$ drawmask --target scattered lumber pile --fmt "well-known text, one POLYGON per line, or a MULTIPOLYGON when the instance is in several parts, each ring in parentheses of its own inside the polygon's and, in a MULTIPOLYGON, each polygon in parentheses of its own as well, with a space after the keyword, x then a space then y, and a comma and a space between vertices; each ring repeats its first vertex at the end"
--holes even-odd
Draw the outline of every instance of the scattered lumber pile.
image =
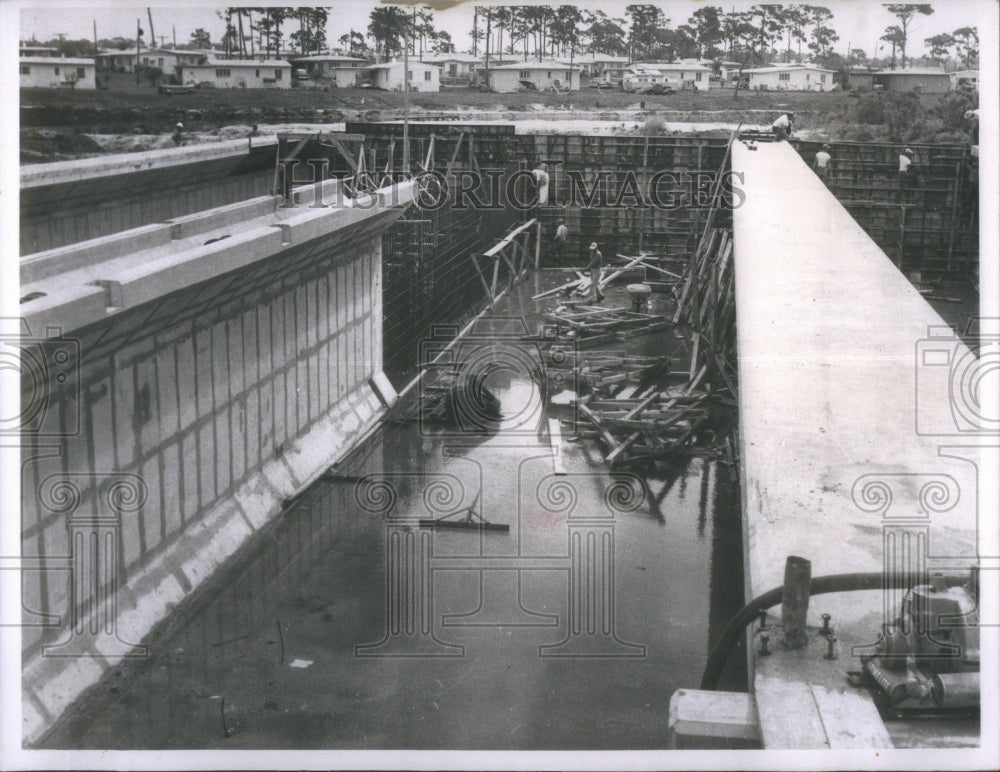
POLYGON ((667 317, 632 311, 625 308, 607 308, 576 303, 568 303, 544 314, 545 338, 574 339, 578 345, 586 347, 622 340, 669 328, 673 324, 667 317))
POLYGON ((670 362, 670 357, 647 357, 614 352, 592 352, 582 353, 577 350, 551 349, 547 359, 545 371, 549 381, 549 394, 556 392, 558 384, 574 384, 578 394, 611 397, 613 393, 630 389, 630 393, 638 388, 644 388, 668 373, 670 362), (566 372, 572 373, 572 377, 567 377, 566 372))
POLYGON ((716 434, 713 428, 716 410, 709 393, 686 387, 651 387, 645 396, 622 399, 595 398, 592 394, 576 401, 581 433, 593 433, 605 448, 604 460, 613 468, 634 462, 671 461, 682 455, 720 455, 716 449, 716 434))
MULTIPOLYGON (((661 263, 675 259, 644 252, 637 256, 615 255, 620 262, 602 267, 599 288, 603 292, 607 285, 617 280, 630 281, 641 281, 648 284, 656 291, 671 291, 684 277, 676 271, 667 270, 661 263)), ((532 299, 537 300, 557 296, 585 298, 593 296, 591 277, 580 271, 575 271, 576 279, 556 287, 534 295, 532 299)))

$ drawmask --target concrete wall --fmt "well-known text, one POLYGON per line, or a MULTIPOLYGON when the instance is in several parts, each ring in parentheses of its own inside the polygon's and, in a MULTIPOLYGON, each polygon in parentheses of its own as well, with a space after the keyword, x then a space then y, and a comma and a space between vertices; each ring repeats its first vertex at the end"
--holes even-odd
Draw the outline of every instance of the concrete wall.
POLYGON ((27 444, 22 454, 22 560, 35 569, 24 571, 24 723, 26 740, 37 739, 70 702, 122 657, 217 567, 372 426, 384 408, 374 384, 382 379, 382 283, 380 234, 400 212, 384 209, 355 217, 344 226, 313 239, 289 245, 271 257, 140 305, 64 336, 78 352, 68 384, 47 383, 48 408, 58 417, 59 434, 27 444), (60 615, 58 625, 36 626, 42 613, 60 615), (96 575, 97 581, 86 587, 74 584, 96 575))
POLYGON ((243 139, 201 149, 183 148, 69 162, 28 167, 23 170, 20 202, 21 224, 20 242, 21 254, 29 254, 62 246, 270 193, 274 175, 274 138, 254 138, 252 147, 243 139))

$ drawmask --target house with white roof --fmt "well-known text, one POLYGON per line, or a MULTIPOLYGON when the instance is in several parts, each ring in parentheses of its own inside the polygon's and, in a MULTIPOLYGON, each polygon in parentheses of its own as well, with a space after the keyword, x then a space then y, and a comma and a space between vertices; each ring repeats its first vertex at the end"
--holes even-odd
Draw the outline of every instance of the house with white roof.
POLYGON ((203 64, 209 60, 209 55, 202 51, 197 50, 151 49, 140 52, 138 60, 141 66, 158 68, 166 75, 179 75, 180 66, 203 64))
POLYGON ((366 60, 357 57, 335 54, 316 54, 305 56, 299 56, 292 60, 292 66, 305 69, 313 79, 326 80, 339 87, 352 87, 358 84, 359 74, 363 74, 366 60))
POLYGON ((283 60, 255 60, 224 59, 207 61, 203 63, 178 66, 178 77, 184 85, 208 85, 220 88, 290 88, 292 83, 291 64, 283 60))
POLYGON ((525 62, 516 62, 495 67, 491 66, 488 72, 488 81, 486 85, 493 91, 501 93, 515 92, 522 89, 532 89, 543 91, 553 89, 561 91, 568 90, 578 90, 580 86, 580 69, 557 61, 529 61, 525 62))
POLYGON ((30 45, 20 42, 18 52, 19 57, 27 57, 58 58, 58 49, 54 47, 30 45))
POLYGON ((440 53, 424 54, 420 61, 438 66, 442 70, 440 75, 442 82, 457 81, 466 82, 471 81, 475 70, 482 62, 481 58, 474 54, 456 53, 440 53))
MULTIPOLYGON (((372 87, 393 91, 402 91, 404 79, 404 62, 398 61, 368 66, 364 68, 368 81, 372 87)), ((412 60, 408 62, 409 69, 407 79, 410 91, 429 92, 436 92, 440 90, 440 68, 435 65, 412 60)))
POLYGON ((775 64, 757 68, 743 69, 742 74, 742 87, 751 90, 829 91, 835 87, 833 70, 806 64, 789 63, 787 64, 775 64))
POLYGON ((32 56, 19 59, 20 84, 21 88, 40 87, 54 88, 69 87, 80 89, 96 89, 96 67, 95 60, 91 58, 49 57, 32 56))
POLYGON ((667 86, 676 90, 682 89, 709 90, 712 69, 701 64, 681 62, 668 63, 660 62, 640 62, 632 65, 623 78, 622 88, 627 91, 641 92, 658 85, 667 86))
POLYGON ((97 68, 103 70, 111 70, 115 72, 134 72, 136 57, 136 53, 134 49, 130 51, 126 50, 100 50, 95 58, 97 68))
POLYGON ((628 69, 629 57, 600 53, 578 53, 571 57, 565 57, 557 61, 580 68, 582 76, 589 77, 610 79, 623 77, 624 71, 628 69))

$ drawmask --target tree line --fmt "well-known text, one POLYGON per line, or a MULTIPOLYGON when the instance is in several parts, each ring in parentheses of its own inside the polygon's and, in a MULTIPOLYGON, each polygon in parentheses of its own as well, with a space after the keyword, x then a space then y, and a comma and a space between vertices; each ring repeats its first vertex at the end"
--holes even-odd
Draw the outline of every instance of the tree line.
MULTIPOLYGON (((778 61, 812 61, 832 68, 873 62, 862 48, 851 47, 845 58, 832 49, 839 40, 832 11, 823 6, 800 4, 757 4, 744 11, 728 10, 718 6, 699 6, 684 22, 676 23, 659 7, 647 4, 628 4, 623 17, 613 17, 601 10, 585 10, 573 5, 545 6, 475 6, 473 27, 470 32, 472 54, 485 57, 572 58, 582 51, 628 57, 629 61, 718 58, 750 64, 778 61)), ((326 51, 330 7, 227 7, 216 12, 226 24, 221 43, 226 56, 246 58, 275 56, 290 47, 304 54, 326 51), (286 37, 288 25, 298 27, 286 37)), ((406 8, 379 5, 371 10, 366 31, 351 29, 336 39, 342 49, 356 56, 398 57, 406 48, 411 55, 455 52, 455 45, 448 31, 437 28, 430 6, 406 8)), ((891 68, 907 66, 907 49, 920 17, 934 14, 930 4, 885 4, 896 23, 888 25, 879 39, 891 51, 885 61, 891 68)), ((975 26, 963 26, 950 33, 942 33, 924 39, 931 61, 942 63, 952 59, 968 68, 978 66, 978 33, 975 26)), ((95 54, 92 41, 49 40, 63 55, 87 56, 95 54)), ((213 44, 208 32, 201 27, 190 34, 189 47, 208 48, 213 44)), ((126 50, 135 46, 135 39, 115 38, 98 41, 101 48, 126 50)))

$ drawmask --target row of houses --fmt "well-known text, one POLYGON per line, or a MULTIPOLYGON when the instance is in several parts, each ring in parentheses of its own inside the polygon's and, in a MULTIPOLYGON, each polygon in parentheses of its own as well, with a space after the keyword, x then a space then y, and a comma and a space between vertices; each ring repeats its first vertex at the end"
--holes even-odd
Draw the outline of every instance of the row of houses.
POLYGON ((150 49, 133 52, 101 52, 95 59, 55 57, 55 49, 42 46, 20 46, 21 86, 96 88, 96 70, 134 71, 136 65, 154 67, 185 85, 208 85, 223 88, 290 88, 294 79, 318 79, 338 87, 368 86, 388 90, 403 90, 404 79, 412 91, 438 91, 442 84, 466 83, 502 93, 523 90, 579 90, 583 77, 639 93, 661 88, 701 90, 737 85, 748 90, 827 91, 840 88, 943 93, 955 88, 978 88, 978 72, 971 70, 949 73, 941 69, 913 68, 894 70, 849 70, 846 83, 840 83, 836 71, 809 64, 791 63, 745 68, 738 63, 703 60, 629 63, 626 57, 601 54, 582 54, 567 60, 525 61, 510 55, 491 56, 489 60, 469 54, 431 54, 410 62, 406 77, 401 60, 371 65, 363 58, 335 54, 300 55, 290 59, 224 59, 216 50, 150 49))

